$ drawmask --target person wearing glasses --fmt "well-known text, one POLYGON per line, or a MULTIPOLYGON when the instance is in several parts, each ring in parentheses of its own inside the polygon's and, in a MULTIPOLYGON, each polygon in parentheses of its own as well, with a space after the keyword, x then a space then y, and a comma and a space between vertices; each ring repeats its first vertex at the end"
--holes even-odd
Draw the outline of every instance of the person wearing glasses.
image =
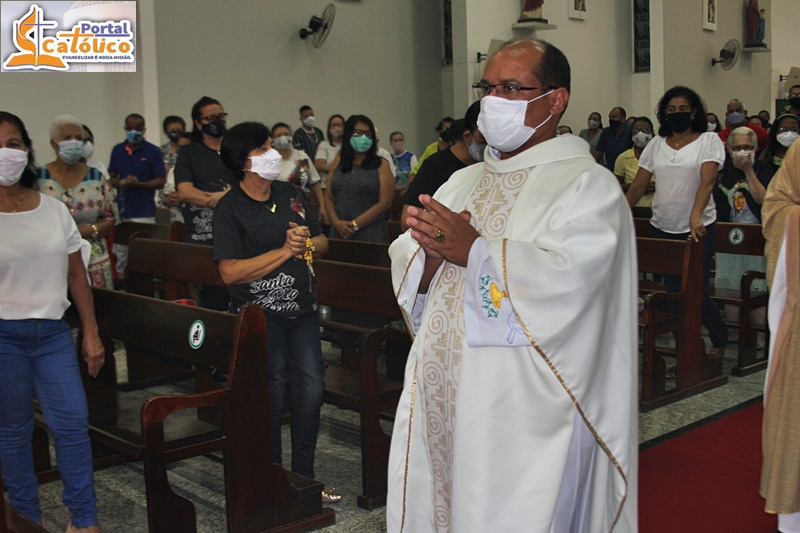
MULTIPOLYGON (((184 242, 213 246, 213 231, 212 226, 214 213, 217 203, 236 182, 235 173, 225 166, 220 156, 221 141, 226 132, 227 114, 218 100, 204 96, 193 105, 191 112, 193 124, 192 137, 195 142, 182 148, 175 164, 175 181, 179 199, 183 203, 184 233, 184 242)), ((218 310, 227 310, 229 299, 226 289, 221 287, 202 286, 201 291, 201 306, 218 310)))
MULTIPOLYGON (((145 140, 146 127, 144 117, 135 113, 126 116, 124 129, 127 140, 113 147, 108 168, 110 184, 118 190, 117 198, 121 219, 125 221, 154 223, 156 210, 155 195, 156 190, 163 188, 166 181, 166 170, 159 147, 145 140)), ((118 275, 124 276, 127 265, 128 253, 128 245, 114 244, 113 249, 116 260, 115 267, 118 275)))
MULTIPOLYGON (((632 148, 620 154, 615 163, 614 173, 620 182, 623 191, 626 192, 635 178, 639 168, 639 159, 643 150, 653 138, 653 125, 649 118, 644 117, 635 117, 632 125, 631 134, 632 148)), ((645 193, 636 204, 637 207, 651 207, 653 194, 655 189, 655 176, 653 176, 645 191, 645 193)))
POLYGON ((788 150, 800 135, 800 118, 795 115, 786 113, 778 116, 770 130, 768 146, 758 155, 760 160, 769 162, 776 173, 781 166, 784 158, 788 150))
POLYGON ((66 205, 77 225, 81 237, 91 243, 91 253, 89 263, 87 268, 92 286, 113 289, 113 273, 106 238, 120 221, 115 191, 97 168, 91 167, 82 162, 84 155, 84 127, 77 117, 69 115, 60 115, 53 120, 50 126, 51 146, 55 153, 55 160, 38 169, 37 184, 41 192, 62 202, 66 205))
POLYGON ((371 120, 363 115, 351 115, 345 123, 343 135, 343 141, 339 157, 332 163, 325 195, 325 205, 331 221, 330 238, 351 239, 361 241, 389 243, 388 229, 384 214, 391 206, 395 183, 388 161, 378 155, 375 140, 375 128, 371 120))
POLYGON ((409 207, 409 230, 390 245, 394 288, 405 319, 414 336, 393 429, 388 474, 387 531, 475 531, 635 531, 637 527, 637 415, 638 377, 635 236, 631 215, 614 175, 596 162, 579 136, 555 136, 570 96, 570 64, 560 50, 541 40, 507 42, 488 61, 478 90, 483 94, 477 125, 487 144, 483 162, 457 171, 432 197, 421 195, 422 208, 409 207))

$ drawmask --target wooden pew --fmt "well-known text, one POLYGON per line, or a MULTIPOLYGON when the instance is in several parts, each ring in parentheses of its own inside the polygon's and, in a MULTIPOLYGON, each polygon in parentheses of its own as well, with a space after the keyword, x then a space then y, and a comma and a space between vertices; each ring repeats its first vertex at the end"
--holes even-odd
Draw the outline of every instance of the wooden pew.
MULTIPOLYGON (((170 301, 188 297, 187 293, 183 292, 187 281, 205 285, 225 287, 217 267, 213 260, 213 248, 209 246, 154 239, 138 234, 130 242, 128 265, 127 292, 156 298, 158 288, 163 298, 170 301), (164 281, 157 284, 156 278, 164 281)), ((164 379, 187 372, 187 368, 170 364, 160 359, 141 353, 134 348, 126 347, 126 355, 130 388, 141 386, 151 386, 164 379)), ((196 379, 206 385, 200 385, 201 390, 207 390, 212 378, 203 369, 196 371, 196 379)))
MULTIPOLYGON (((324 260, 314 261, 319 305, 330 307, 330 315, 321 314, 321 325, 342 334, 343 368, 328 367, 325 374, 326 386, 325 401, 343 408, 360 412, 361 419, 362 467, 362 493, 357 500, 361 507, 372 509, 385 503, 387 482, 386 473, 388 462, 389 438, 380 427, 379 417, 396 406, 402 386, 399 382, 378 378, 378 352, 383 342, 389 342, 386 372, 401 378, 410 340, 406 332, 383 328, 388 321, 402 318, 392 290, 390 269, 383 267, 362 266, 324 260)), ((152 275, 171 277, 184 275, 206 284, 221 283, 211 247, 138 238, 133 240, 130 257, 132 287, 136 290, 152 291, 152 275), (142 265, 136 257, 143 257, 142 265)), ((200 390, 213 387, 213 380, 205 378, 202 370, 197 373, 197 385, 200 390)))
MULTIPOLYGON (((759 329, 765 333, 764 350, 760 358, 757 352, 757 329, 751 321, 751 311, 758 308, 765 308, 768 304, 769 295, 767 291, 758 291, 751 288, 755 279, 766 279, 765 273, 758 271, 747 271, 742 275, 739 289, 729 289, 711 286, 711 296, 715 301, 739 308, 739 322, 727 324, 739 328, 739 335, 737 365, 731 370, 734 375, 744 376, 766 368, 769 348, 769 329, 765 326, 759 329)), ((716 252, 721 253, 763 256, 765 243, 761 225, 728 223, 718 222, 716 226, 716 252)))
MULTIPOLYGON (((0 504, 0 533, 47 533, 47 530, 42 526, 34 522, 14 509, 4 499, 0 504)), ((2 493, 2 476, 0 473, 0 496, 2 493)))
MULTIPOLYGON (((93 289, 100 336, 121 340, 144 351, 204 367, 227 368, 227 381, 220 389, 197 394, 153 397, 145 401, 91 379, 85 380, 90 416, 90 435, 93 442, 130 460, 144 458, 144 464, 149 528, 151 532, 196 532, 195 505, 172 491, 167 478, 167 467, 171 462, 222 450, 224 455, 227 517, 229 532, 271 531, 303 531, 335 523, 334 510, 321 508, 322 484, 296 475, 271 462, 267 363, 266 324, 263 312, 256 306, 247 306, 237 315, 181 305, 117 291, 93 289), (178 410, 213 406, 225 408, 225 425, 220 428, 187 415, 176 414, 175 420, 166 418, 178 410), (204 336, 198 329, 204 327, 204 336)), ((66 318, 74 328, 81 324, 74 311, 69 310, 66 318)))
POLYGON ((640 292, 645 288, 644 307, 640 317, 640 326, 643 332, 642 387, 640 403, 642 410, 647 411, 727 383, 727 377, 722 376, 721 361, 713 362, 705 356, 704 342, 701 336, 702 306, 702 243, 690 239, 680 241, 637 237, 638 272, 681 276, 681 292, 669 294, 664 291, 655 290, 651 282, 640 282, 640 292), (666 365, 655 344, 657 336, 676 331, 677 380, 675 388, 667 391, 665 385, 666 365), (663 304, 670 304, 678 308, 679 313, 665 312, 663 304))
POLYGON ((364 242, 341 239, 329 239, 329 249, 324 258, 325 260, 374 266, 387 267, 391 267, 391 261, 388 252, 389 245, 381 243, 376 243, 364 242))
POLYGON ((319 305, 330 306, 330 316, 321 316, 321 324, 336 331, 359 336, 356 368, 346 362, 344 368, 329 367, 326 371, 326 383, 325 402, 360 413, 362 465, 362 494, 358 496, 357 503, 361 508, 372 509, 385 504, 387 488, 387 474, 390 439, 380 426, 381 413, 395 410, 402 390, 402 383, 378 377, 378 352, 382 343, 387 342, 387 374, 393 363, 403 369, 411 339, 407 332, 385 328, 386 323, 402 317, 393 292, 390 272, 388 268, 320 260, 314 262, 319 305))
MULTIPOLYGON (((113 233, 113 244, 128 245, 133 235, 138 234, 155 239, 166 240, 170 238, 171 225, 126 221, 115 227, 113 233)), ((118 290, 127 290, 127 275, 114 280, 114 288, 118 290)))

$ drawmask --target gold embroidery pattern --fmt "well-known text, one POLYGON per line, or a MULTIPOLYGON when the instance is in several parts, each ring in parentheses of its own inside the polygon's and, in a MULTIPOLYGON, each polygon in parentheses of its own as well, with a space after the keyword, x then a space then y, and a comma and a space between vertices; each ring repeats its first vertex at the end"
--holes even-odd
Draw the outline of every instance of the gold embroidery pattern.
MULTIPOLYGON (((418 387, 425 400, 425 424, 428 440, 428 452, 433 475, 434 523, 437 531, 450 531, 451 486, 453 438, 456 420, 456 401, 465 330, 463 309, 466 279, 466 269, 446 263, 435 287, 431 287, 429 300, 430 312, 421 329, 423 354, 422 375, 418 387)), ((529 172, 523 171, 510 174, 485 173, 465 207, 472 213, 472 225, 485 237, 493 239, 503 235, 513 205, 529 172)))

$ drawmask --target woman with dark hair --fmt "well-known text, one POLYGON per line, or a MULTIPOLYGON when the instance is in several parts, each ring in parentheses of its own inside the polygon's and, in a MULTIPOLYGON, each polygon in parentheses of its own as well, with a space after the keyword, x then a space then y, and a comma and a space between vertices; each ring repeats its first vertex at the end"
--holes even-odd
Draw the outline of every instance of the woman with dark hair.
POLYGON ((387 161, 377 154, 374 125, 370 119, 363 115, 352 115, 345 123, 342 148, 338 160, 334 161, 332 174, 329 178, 325 196, 327 211, 331 221, 330 237, 372 242, 389 242, 388 229, 383 214, 390 208, 394 192, 394 180, 387 161))
MULTIPOLYGON (((627 193, 628 202, 632 207, 640 199, 654 174, 658 176, 658 185, 653 196, 651 226, 651 237, 681 240, 703 238, 703 299, 702 322, 707 328, 713 345, 707 356, 718 361, 724 356, 724 348, 727 343, 727 331, 718 307, 710 297, 709 280, 714 254, 716 209, 712 192, 725 159, 725 149, 718 135, 707 131, 707 120, 705 107, 698 94, 689 88, 678 86, 668 90, 658 103, 657 118, 660 125, 657 137, 651 141, 643 151, 639 161, 639 170, 627 193)), ((680 278, 666 276, 664 281, 668 292, 679 292, 680 278)))
POLYGON ((777 117, 769 132, 769 143, 759 156, 759 160, 768 161, 772 166, 775 172, 781 167, 784 158, 788 149, 796 140, 800 133, 800 118, 792 114, 786 113, 777 117))
MULTIPOLYGON (((184 238, 187 243, 213 245, 214 237, 212 230, 214 211, 218 202, 236 181, 232 172, 222 161, 220 154, 220 147, 223 136, 226 132, 227 115, 220 102, 204 95, 192 108, 191 114, 193 125, 192 135, 195 142, 182 148, 174 168, 175 182, 180 202, 183 202, 184 238)), ((219 287, 203 286, 200 292, 201 306, 223 311, 228 308, 227 290, 219 287)))
POLYGON ((70 328, 62 318, 69 304, 67 292, 82 321, 82 352, 91 376, 97 376, 104 363, 104 349, 98 334, 92 295, 82 257, 80 233, 68 209, 62 202, 33 189, 36 180, 32 144, 24 125, 16 115, 0 111, 0 217, 2 224, 0 235, 0 303, 0 460, 10 505, 38 524, 42 521, 33 464, 31 442, 34 426, 33 398, 38 399, 53 440, 63 486, 62 500, 72 513, 67 533, 99 533, 92 470, 92 454, 88 431, 88 409, 70 328))
POLYGON ((600 135, 603 129, 602 116, 599 112, 591 112, 587 120, 587 129, 582 129, 579 133, 579 137, 583 139, 588 143, 589 143, 590 153, 594 154, 596 150, 600 135))
POLYGON ((272 126, 273 146, 282 157, 282 165, 281 172, 276 181, 287 182, 294 186, 300 193, 297 201, 316 210, 315 215, 310 208, 309 214, 316 217, 323 224, 328 224, 328 216, 325 210, 321 179, 314 165, 307 153, 294 147, 292 140, 292 130, 287 124, 280 122, 272 126), (314 203, 310 202, 313 197, 314 203))
POLYGON ((707 131, 717 133, 723 130, 722 129, 719 119, 715 113, 710 112, 706 113, 707 126, 707 131))
MULTIPOLYGON (((324 389, 324 375, 314 275, 310 263, 328 250, 328 242, 314 217, 305 216, 303 205, 299 203, 300 193, 290 184, 276 180, 281 171, 282 157, 272 148, 270 130, 261 123, 247 122, 231 128, 221 142, 221 157, 238 181, 220 203, 214 216, 214 256, 230 296, 230 311, 236 313, 246 302, 262 306, 267 321, 268 357, 273 462, 281 465, 281 419, 286 405, 287 385, 291 394, 292 472, 314 479, 314 460, 324 389)), ((323 501, 336 501, 340 498, 323 492, 323 501)))
POLYGON ((91 243, 91 252, 88 269, 92 286, 113 289, 113 276, 110 257, 106 239, 116 225, 121 222, 117 204, 115 190, 97 168, 90 167, 84 163, 84 126, 76 117, 69 115, 60 115, 53 120, 50 127, 50 144, 55 153, 55 160, 38 170, 38 188, 41 192, 62 202, 67 206, 78 227, 81 237, 91 243))
POLYGON ((329 118, 327 130, 327 140, 322 141, 317 150, 315 166, 320 175, 322 190, 326 188, 328 175, 331 169, 331 164, 335 159, 339 153, 341 148, 345 120, 342 115, 336 114, 329 118))
MULTIPOLYGON (((651 120, 647 117, 634 117, 631 132, 631 140, 634 146, 621 154, 615 162, 614 174, 620 181, 623 191, 627 191, 637 175, 639 167, 639 160, 644 149, 652 139, 654 134, 654 128, 651 120)), ((655 178, 653 177, 648 184, 645 193, 635 206, 640 207, 650 207, 652 204, 652 199, 655 188, 655 178)))

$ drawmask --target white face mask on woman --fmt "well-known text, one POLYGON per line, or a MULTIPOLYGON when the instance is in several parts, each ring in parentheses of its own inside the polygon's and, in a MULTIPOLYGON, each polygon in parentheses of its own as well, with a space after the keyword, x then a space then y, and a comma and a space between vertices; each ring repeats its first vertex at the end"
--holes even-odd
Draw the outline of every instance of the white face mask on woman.
POLYGON ((779 133, 776 137, 780 144, 787 148, 789 148, 799 136, 798 133, 790 131, 785 131, 787 132, 779 133))
POLYGON ((633 135, 632 140, 635 145, 639 148, 644 148, 649 142, 654 135, 646 133, 640 131, 633 135))
POLYGON ((536 127, 526 126, 525 121, 528 104, 540 99, 554 91, 552 90, 530 100, 511 100, 491 95, 481 98, 481 109, 478 119, 478 127, 489 145, 494 147, 502 152, 511 152, 517 149, 533 136, 539 128, 552 118, 551 114, 536 127))
POLYGON ((282 155, 272 148, 261 155, 250 157, 251 163, 251 167, 250 171, 258 175, 263 179, 274 181, 280 175, 282 168, 282 155))
POLYGON ((0 148, 0 186, 10 186, 16 184, 20 179, 23 171, 28 163, 28 154, 26 150, 21 150, 9 148, 0 148))

